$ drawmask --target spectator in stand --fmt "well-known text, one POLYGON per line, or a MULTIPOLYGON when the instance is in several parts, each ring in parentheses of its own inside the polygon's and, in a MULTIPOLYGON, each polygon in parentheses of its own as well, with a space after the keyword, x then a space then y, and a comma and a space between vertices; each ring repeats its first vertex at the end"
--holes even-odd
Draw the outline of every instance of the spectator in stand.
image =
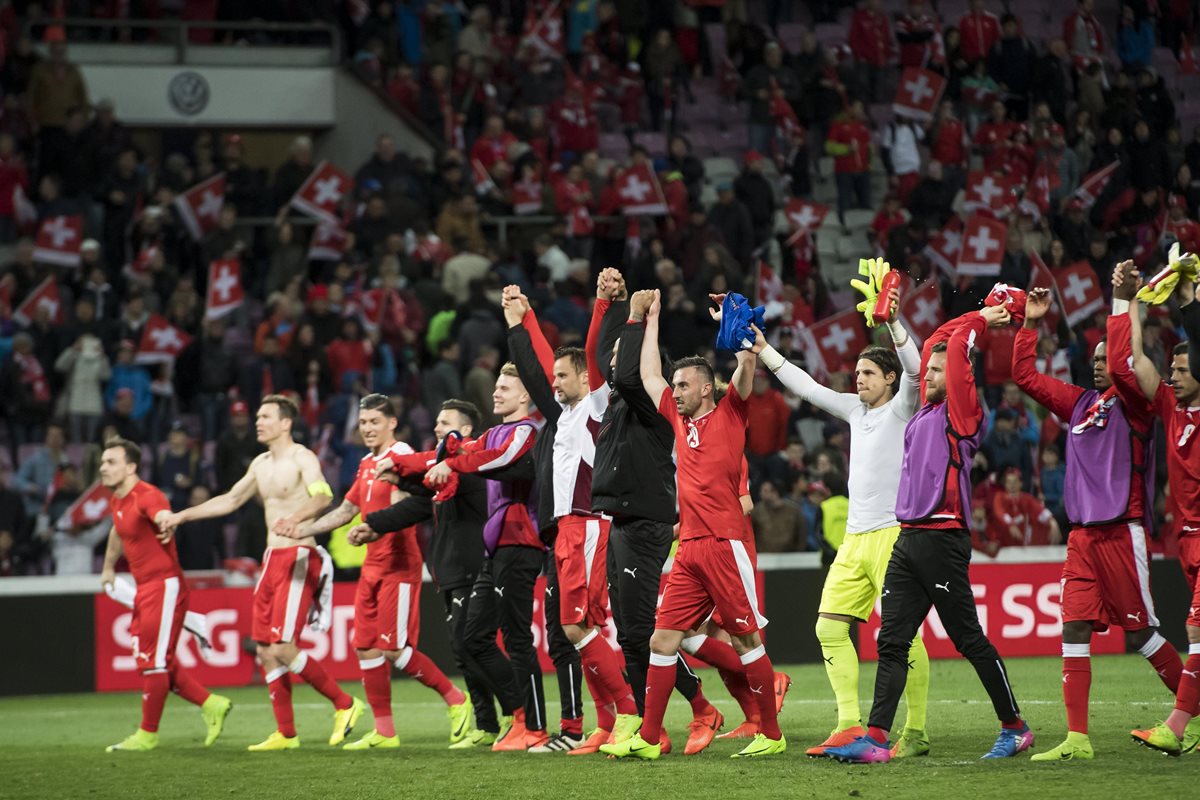
MULTIPOLYGON (((361 187, 374 180, 378 185, 378 191, 390 198, 396 196, 407 194, 423 197, 412 179, 412 163, 406 154, 397 151, 394 138, 388 134, 380 134, 376 139, 374 153, 354 174, 355 185, 361 187)), ((438 128, 435 133, 440 132, 438 128)))
MULTIPOLYGON (((175 532, 175 539, 180 565, 184 571, 212 570, 219 568, 227 557, 227 547, 225 537, 223 520, 219 518, 211 518, 186 523, 178 527, 175 532)), ((193 507, 205 502, 213 496, 208 487, 202 484, 195 485, 189 494, 187 505, 193 507)), ((258 511, 257 504, 249 503, 251 508, 258 511)))
POLYGON ((129 340, 122 340, 118 346, 116 361, 111 370, 111 376, 105 391, 105 406, 111 410, 115 405, 118 393, 123 389, 131 391, 133 402, 131 418, 139 422, 148 415, 153 405, 150 376, 145 367, 136 364, 134 359, 136 350, 134 343, 129 340))
POLYGON ((768 372, 762 368, 755 372, 752 395, 746 399, 749 423, 747 430, 747 455, 756 471, 766 458, 783 450, 787 445, 787 426, 791 411, 782 393, 773 387, 768 372))
POLYGON ((1039 477, 1044 503, 1059 522, 1061 528, 1064 524, 1065 512, 1063 505, 1063 497, 1065 493, 1065 483, 1066 469, 1061 460, 1060 451, 1057 444, 1049 443, 1042 450, 1039 477))
POLYGON ((761 153, 751 150, 744 156, 744 169, 734 183, 736 198, 743 203, 749 211, 754 233, 754 242, 756 246, 766 242, 774 228, 776 207, 774 189, 771 183, 763 173, 765 158, 761 153))
POLYGON ((66 397, 65 409, 70 427, 70 442, 90 442, 95 440, 104 410, 102 385, 111 376, 111 368, 100 339, 90 334, 84 334, 60 354, 55 364, 55 370, 65 375, 64 390, 66 397))
POLYGON ((1173 237, 1179 242, 1181 250, 1185 252, 1195 253, 1200 252, 1200 223, 1188 218, 1188 205, 1183 196, 1176 194, 1170 194, 1168 200, 1168 218, 1165 224, 1164 233, 1173 237))
POLYGON ((866 124, 865 110, 861 100, 853 100, 844 112, 834 119, 830 127, 825 145, 826 152, 835 157, 834 168, 837 187, 837 207, 839 220, 845 228, 845 211, 851 208, 865 209, 871 207, 870 167, 871 153, 870 132, 866 124))
POLYGON ((218 260, 229 258, 238 258, 250 252, 252 245, 252 231, 238 225, 239 208, 227 200, 222 206, 218 216, 217 225, 206 237, 203 246, 203 260, 205 264, 218 260))
POLYGON ((1117 53, 1123 69, 1128 73, 1133 74, 1150 65, 1156 41, 1154 26, 1148 15, 1139 18, 1132 5, 1122 5, 1121 18, 1117 38, 1117 53))
POLYGON ((276 171, 272 187, 273 205, 280 213, 285 213, 291 199, 313 172, 313 142, 308 136, 297 136, 288 147, 288 158, 276 171))
POLYGON ((242 136, 234 134, 226 137, 223 152, 226 187, 225 200, 237 211, 248 216, 253 216, 259 213, 270 213, 269 203, 264 195, 265 175, 263 170, 251 167, 244 162, 244 144, 242 136))
POLYGON ((881 78, 886 67, 894 61, 894 48, 890 26, 887 16, 881 9, 880 0, 865 0, 852 14, 848 37, 848 44, 855 61, 856 74, 860 88, 873 103, 881 99, 881 78))
POLYGON ((372 341, 364 336, 361 323, 355 318, 346 318, 343 322, 340 336, 327 346, 326 354, 331 368, 333 385, 338 392, 344 392, 355 382, 360 381, 365 385, 369 385, 374 352, 372 341))
POLYGON ((1137 89, 1137 111, 1148 124, 1151 132, 1158 139, 1165 137, 1168 131, 1175 123, 1175 107, 1162 78, 1151 68, 1147 67, 1139 71, 1137 89))
POLYGON ((755 538, 757 553, 782 553, 803 551, 806 547, 807 533, 804 517, 800 509, 795 505, 785 501, 778 485, 771 481, 764 481, 759 490, 759 498, 750 514, 755 538))
POLYGON ((849 505, 847 483, 843 473, 839 469, 822 472, 820 479, 809 484, 809 496, 819 502, 820 534, 820 547, 824 566, 829 564, 845 539, 849 505))
POLYGON ((972 64, 986 58, 1001 35, 1001 27, 998 18, 992 13, 986 10, 986 0, 969 0, 969 12, 960 19, 958 26, 961 37, 960 52, 963 59, 972 64))
POLYGON ((44 427, 51 414, 53 398, 48 370, 35 352, 35 340, 28 332, 20 332, 13 336, 11 356, 0 370, 0 379, 5 388, 3 402, 9 425, 10 445, 15 453, 18 446, 35 442, 43 436, 44 427))
MULTIPOLYGON (((85 202, 95 188, 99 166, 94 144, 87 129, 88 111, 86 105, 68 108, 63 126, 42 133, 39 157, 39 173, 41 177, 54 176, 58 179, 62 198, 71 203, 77 204, 85 202)), ((40 210, 45 214, 46 208, 40 210)))
POLYGON ((422 371, 421 385, 425 407, 429 409, 440 409, 445 400, 463 397, 460 360, 461 348, 456 340, 447 338, 438 345, 438 359, 434 365, 422 371))
POLYGON ((812 156, 809 146, 808 131, 802 127, 793 130, 790 147, 785 158, 785 178, 790 196, 798 198, 812 198, 812 156))
POLYGON ((0 133, 0 244, 9 245, 16 241, 19 227, 16 204, 18 191, 27 198, 30 187, 28 172, 23 154, 17 152, 15 138, 9 133, 0 133))
POLYGON ((133 417, 135 406, 134 391, 129 388, 121 388, 116 392, 114 401, 102 421, 102 429, 113 429, 117 436, 137 442, 145 441, 146 427, 133 417))
POLYGON ((1034 447, 1038 445, 1040 436, 1039 423, 1024 394, 1014 380, 1008 379, 1003 381, 1001 399, 990 412, 988 424, 989 429, 995 426, 996 417, 999 411, 1006 409, 1015 412, 1017 430, 1020 437, 1027 444, 1034 447))
POLYGON ((912 220, 924 227, 941 228, 946 224, 953 213, 952 204, 958 189, 944 177, 944 167, 938 160, 931 160, 927 167, 925 177, 920 180, 913 189, 908 200, 907 207, 912 220))
POLYGON ((31 520, 44 510, 54 486, 56 477, 61 467, 69 463, 65 450, 65 433, 60 424, 51 423, 46 426, 44 444, 20 459, 17 471, 12 479, 11 488, 20 493, 24 501, 25 513, 31 520))
POLYGON ((544 269, 551 284, 555 285, 568 280, 571 276, 574 268, 572 260, 550 235, 542 233, 535 238, 533 244, 533 251, 538 269, 544 269))
MULTIPOLYGON (((246 472, 254 458, 266 450, 258 441, 250 420, 250 409, 245 402, 238 400, 229 405, 229 425, 217 442, 215 461, 216 490, 220 493, 227 492, 246 472)), ((256 504, 247 504, 237 514, 238 542, 245 546, 239 546, 238 554, 258 559, 262 556, 261 542, 265 542, 265 526, 263 514, 256 504)))
POLYGON ((1004 490, 995 494, 992 501, 992 516, 1004 529, 1003 546, 1042 546, 1062 543, 1062 537, 1057 522, 1046 505, 1022 488, 1024 476, 1015 467, 1004 470, 1004 490))
POLYGON ((1007 106, 1000 100, 996 100, 991 103, 990 119, 977 128, 974 138, 974 147, 983 155, 983 167, 986 172, 1001 172, 1006 164, 1009 149, 1017 124, 1009 120, 1007 106))
POLYGON ((671 137, 668 146, 668 164, 669 170, 679 172, 688 191, 689 200, 699 200, 703 187, 705 175, 703 166, 700 161, 693 153, 690 141, 684 136, 678 134, 671 137))
POLYGON ((955 194, 965 186, 966 174, 970 156, 970 142, 965 125, 955 114, 954 105, 951 101, 945 100, 939 106, 936 117, 929 132, 930 160, 940 162, 943 177, 955 194))
POLYGON ((173 511, 179 511, 186 507, 192 488, 201 483, 201 460, 199 450, 192 444, 190 435, 185 425, 179 421, 174 421, 168 433, 166 447, 157 463, 152 482, 166 494, 173 511))
POLYGON ((899 63, 901 68, 910 67, 928 67, 933 65, 940 48, 941 23, 938 17, 928 6, 926 0, 907 0, 907 9, 896 17, 896 37, 899 47, 899 63))
POLYGON ((1066 17, 1063 26, 1063 38, 1076 67, 1081 70, 1090 63, 1101 61, 1105 51, 1105 40, 1101 24, 1094 14, 1094 0, 1078 0, 1075 11, 1066 17))
POLYGON ((1025 119, 1028 113, 1029 93, 1036 53, 1033 43, 1021 33, 1019 21, 1010 12, 1001 18, 1002 34, 988 53, 988 71, 1004 93, 1004 101, 1009 111, 1010 118, 1020 121, 1025 119))
POLYGON ((444 243, 452 243, 461 238, 466 249, 474 253, 485 253, 487 249, 486 239, 483 234, 479 209, 474 193, 465 192, 450 199, 437 218, 435 232, 444 243))
POLYGON ((491 405, 499 359, 499 349, 486 345, 479 348, 477 357, 463 380, 463 394, 453 397, 462 397, 475 405, 480 410, 484 428, 491 426, 486 420, 497 419, 491 410, 491 405))
POLYGON ((263 397, 296 390, 297 384, 296 379, 292 372, 290 363, 284 355, 280 340, 274 333, 269 333, 262 339, 260 352, 250 357, 242 366, 239 384, 240 396, 253 406, 257 406, 263 397))
POLYGON ((1073 86, 1072 66, 1065 42, 1060 39, 1054 39, 1048 44, 1046 52, 1038 60, 1035 65, 1032 86, 1032 99, 1036 102, 1047 102, 1055 120, 1065 121, 1068 107, 1074 97, 1073 86))
POLYGON ((900 198, 894 193, 890 192, 885 196, 883 206, 876 215, 867 231, 867 236, 873 245, 877 253, 881 254, 887 251, 890 231, 895 228, 904 225, 907 219, 902 209, 900 198))
POLYGON ((1029 491, 1032 485, 1033 469, 1030 447, 1021 435, 1017 427, 1019 415, 1013 409, 1005 408, 997 411, 995 418, 995 426, 987 434, 978 454, 983 456, 987 471, 1000 474, 1011 468, 1017 470, 1024 490, 1029 491))
POLYGON ((749 149, 763 153, 775 152, 774 144, 776 129, 776 123, 772 111, 772 99, 778 95, 793 105, 800 100, 802 88, 798 76, 791 67, 784 65, 782 47, 776 42, 769 42, 763 49, 763 62, 753 67, 747 72, 742 90, 749 99, 749 149))
MULTIPOLYGON (((745 270, 751 267, 752 252, 756 245, 756 238, 752 219, 748 207, 737 198, 733 182, 725 181, 717 185, 717 201, 708 212, 708 221, 715 226, 725 246, 745 270)), ((688 264, 685 259, 679 263, 688 264)), ((693 264, 693 269, 697 269, 698 265, 693 264)))
POLYGON ((894 119, 882 131, 880 144, 882 157, 894 191, 901 203, 906 203, 910 194, 920 180, 921 172, 921 159, 920 146, 925 137, 925 132, 919 123, 901 114, 897 114, 894 119))
POLYGON ((126 233, 136 213, 141 209, 146 194, 143 179, 139 173, 138 154, 133 148, 125 148, 116 156, 114 169, 101 185, 96 197, 103 207, 105 252, 110 262, 116 263, 125 256, 126 233))
POLYGON ((494 43, 493 22, 490 9, 485 4, 479 4, 472 9, 469 16, 469 24, 459 32, 457 42, 458 50, 472 55, 476 78, 486 80, 500 59, 500 54, 494 43))
POLYGON ((84 79, 78 67, 67 60, 67 45, 63 28, 55 26, 46 30, 48 58, 34 64, 29 74, 28 99, 33 123, 37 126, 40 146, 43 150, 65 127, 70 109, 86 109, 90 104, 84 79))
POLYGON ((489 171, 497 162, 507 160, 510 146, 518 141, 516 137, 506 130, 503 117, 496 113, 487 117, 481 134, 475 141, 470 152, 470 160, 479 162, 489 171))
POLYGON ((661 131, 667 114, 671 114, 667 133, 672 135, 677 124, 679 111, 682 107, 680 92, 680 78, 684 73, 683 61, 669 28, 661 28, 654 35, 642 54, 643 72, 645 79, 645 90, 650 116, 651 130, 661 131))

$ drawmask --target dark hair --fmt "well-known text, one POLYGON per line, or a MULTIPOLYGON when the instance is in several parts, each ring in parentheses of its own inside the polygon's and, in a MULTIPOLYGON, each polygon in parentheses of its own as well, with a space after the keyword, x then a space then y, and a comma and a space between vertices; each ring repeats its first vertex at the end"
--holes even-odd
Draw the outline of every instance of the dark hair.
POLYGON ((897 378, 889 384, 893 396, 898 389, 899 381, 902 370, 899 359, 894 350, 875 345, 871 345, 860 352, 858 358, 871 361, 881 369, 886 380, 888 373, 893 373, 897 378))
POLYGON ((446 411, 454 411, 465 417, 471 426, 473 431, 479 430, 481 423, 481 415, 476 405, 468 401, 452 398, 443 402, 441 406, 441 410, 446 411))
POLYGON ((1189 342, 1185 341, 1176 344, 1173 349, 1172 354, 1174 356, 1183 355, 1187 355, 1189 351, 1189 342))
POLYGON ((280 417, 293 422, 299 417, 299 411, 297 405, 293 400, 286 396, 279 394, 271 394, 262 398, 261 405, 274 404, 277 406, 280 417))
POLYGON ((140 468, 141 460, 141 449, 135 442, 119 437, 113 437, 104 442, 104 450, 118 448, 123 450, 126 461, 140 468))
POLYGON ((946 342, 938 342, 932 346, 930 350, 931 354, 936 353, 945 353, 947 350, 947 346, 946 342))
POLYGON ((704 376, 705 381, 715 386, 715 375, 711 365, 703 356, 688 356, 675 361, 671 366, 672 375, 679 370, 686 368, 696 368, 700 370, 704 376))
POLYGON ((389 397, 380 393, 373 393, 365 396, 360 400, 359 407, 360 412, 370 410, 382 412, 387 417, 393 419, 398 418, 394 405, 389 397))
POLYGON ((563 346, 556 349, 553 354, 555 361, 565 358, 569 359, 574 369, 578 372, 583 372, 587 370, 587 362, 586 351, 582 348, 570 346, 563 346))

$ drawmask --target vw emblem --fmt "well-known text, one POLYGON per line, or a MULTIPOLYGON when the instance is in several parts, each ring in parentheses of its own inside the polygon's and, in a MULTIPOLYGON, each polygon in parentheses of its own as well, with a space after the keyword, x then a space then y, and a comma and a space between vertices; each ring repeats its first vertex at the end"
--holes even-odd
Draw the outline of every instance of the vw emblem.
POLYGON ((168 99, 173 109, 186 116, 193 116, 203 111, 208 104, 210 93, 208 82, 201 74, 193 71, 186 71, 178 74, 172 78, 168 86, 168 99))

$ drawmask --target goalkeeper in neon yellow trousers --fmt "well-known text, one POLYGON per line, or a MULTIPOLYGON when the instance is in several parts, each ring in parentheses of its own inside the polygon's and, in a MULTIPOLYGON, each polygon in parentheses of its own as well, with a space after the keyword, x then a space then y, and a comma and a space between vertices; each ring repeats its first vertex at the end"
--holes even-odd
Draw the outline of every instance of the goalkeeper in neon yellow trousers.
MULTIPOLYGON (((826 741, 806 751, 810 757, 826 757, 825 749, 847 744, 865 733, 860 720, 858 656, 850 636, 851 623, 868 619, 880 594, 888 563, 900 530, 895 511, 906 424, 920 406, 920 348, 897 319, 899 292, 894 288, 888 293, 883 323, 873 314, 889 265, 881 259, 859 261, 866 280, 851 283, 865 298, 857 307, 866 315, 868 327, 886 323, 896 350, 871 345, 860 354, 855 369, 856 393, 838 393, 817 383, 809 374, 787 361, 768 344, 758 357, 788 389, 822 410, 847 422, 851 426, 848 532, 825 579, 815 630, 837 703, 838 718, 836 727, 826 741)), ((908 713, 906 728, 892 750, 892 757, 922 756, 930 751, 925 725, 930 663, 922 640, 916 638, 909 656, 910 671, 905 691, 908 713)))

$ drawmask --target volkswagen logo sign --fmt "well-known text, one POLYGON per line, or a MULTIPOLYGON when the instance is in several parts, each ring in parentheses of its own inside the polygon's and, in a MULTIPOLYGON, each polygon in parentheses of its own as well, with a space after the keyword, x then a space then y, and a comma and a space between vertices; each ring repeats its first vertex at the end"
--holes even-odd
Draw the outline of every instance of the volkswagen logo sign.
POLYGON ((172 107, 181 114, 187 116, 193 116, 200 113, 208 106, 210 91, 208 83, 202 75, 193 71, 186 71, 178 74, 172 78, 168 86, 168 99, 172 107))

